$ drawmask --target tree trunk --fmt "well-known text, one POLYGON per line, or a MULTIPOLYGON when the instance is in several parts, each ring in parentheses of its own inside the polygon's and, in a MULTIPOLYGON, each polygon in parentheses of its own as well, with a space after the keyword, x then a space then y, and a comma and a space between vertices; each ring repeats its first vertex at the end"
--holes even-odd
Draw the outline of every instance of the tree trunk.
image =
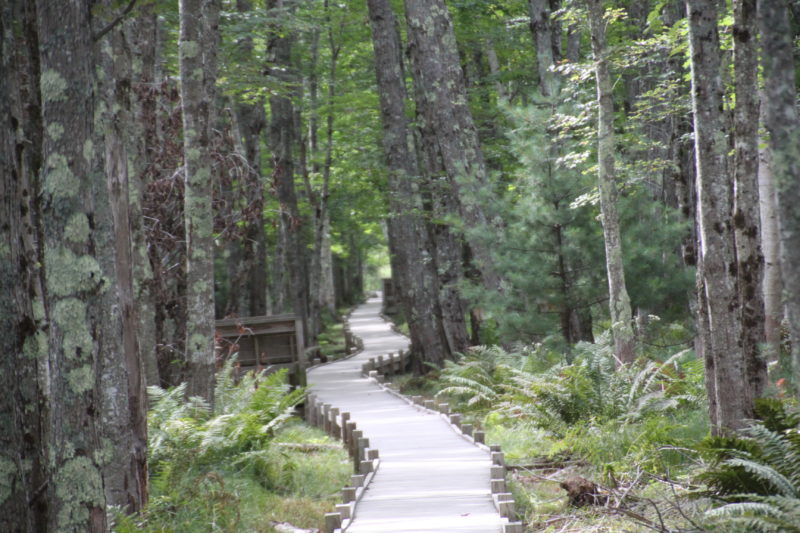
POLYGON ((48 481, 45 492, 48 505, 47 530, 103 533, 107 530, 104 470, 107 465, 103 447, 106 413, 103 366, 122 352, 119 316, 116 306, 116 279, 106 178, 101 161, 103 149, 92 120, 101 107, 95 91, 95 54, 90 17, 91 2, 75 2, 63 4, 41 1, 36 3, 41 60, 42 125, 47 134, 44 139, 41 190, 44 284, 44 308, 49 324, 46 358, 49 372, 44 378, 45 447, 48 459, 48 481))
MULTIPOLYGON (((108 179, 111 222, 113 226, 113 235, 97 235, 99 250, 113 250, 117 292, 113 297, 121 315, 121 328, 113 327, 109 329, 110 334, 119 336, 122 343, 122 352, 105 355, 103 374, 104 408, 103 431, 108 442, 113 443, 110 461, 105 467, 104 477, 107 503, 121 507, 129 512, 139 512, 147 502, 147 479, 146 450, 147 444, 146 399, 144 372, 139 346, 138 318, 134 301, 133 244, 131 229, 129 171, 134 161, 129 155, 137 150, 129 135, 136 131, 131 113, 131 92, 132 72, 130 51, 123 25, 118 25, 101 40, 102 51, 97 60, 105 74, 99 83, 107 112, 104 117, 105 173, 108 179)), ((114 13, 113 5, 106 3, 107 13, 114 13)), ((100 218, 96 209, 95 219, 100 218)))
MULTIPOLYGON (((272 180, 280 205, 282 229, 285 239, 286 266, 290 290, 291 305, 296 315, 302 320, 306 337, 308 336, 308 300, 307 281, 304 245, 301 232, 302 222, 299 211, 295 189, 294 163, 292 152, 294 145, 294 114, 292 100, 285 94, 289 92, 287 85, 292 81, 291 66, 291 51, 293 36, 287 27, 279 21, 271 26, 267 46, 270 59, 270 75, 283 84, 284 88, 281 92, 273 94, 269 99, 271 114, 269 129, 273 158, 273 169, 272 180)), ((282 0, 268 0, 268 9, 278 16, 285 15, 286 7, 293 7, 292 3, 282 0)))
MULTIPOLYGON (((261 159, 261 134, 266 125, 266 119, 263 99, 259 97, 252 103, 236 103, 236 110, 238 133, 242 140, 244 148, 244 156, 249 168, 243 184, 247 203, 247 213, 244 240, 243 259, 248 268, 245 273, 247 292, 247 309, 251 316, 265 315, 267 311, 267 273, 266 236, 263 213, 264 199, 264 184, 262 180, 261 159)), ((252 38, 246 36, 238 43, 244 59, 251 60, 253 52, 252 38)), ((253 9, 251 0, 237 0, 237 10, 241 13, 249 13, 253 9)))
POLYGON ((729 177, 726 172, 727 147, 721 111, 723 90, 720 73, 721 59, 717 27, 716 3, 712 0, 687 0, 692 67, 692 95, 697 173, 698 216, 700 232, 702 269, 698 271, 702 277, 708 321, 707 338, 704 343, 705 357, 713 361, 714 389, 707 391, 716 395, 717 413, 716 417, 717 429, 721 431, 739 429, 752 415, 752 394, 746 379, 746 370, 741 344, 740 308, 737 288, 735 243, 731 219, 733 201, 729 177))
POLYGON ((213 404, 213 382, 215 366, 214 341, 214 301, 212 184, 212 162, 210 156, 210 110, 213 105, 213 81, 205 78, 212 69, 207 60, 212 51, 203 49, 201 44, 209 38, 203 35, 210 30, 200 15, 204 6, 202 0, 180 0, 179 64, 180 68, 183 121, 185 176, 184 210, 187 254, 186 289, 187 307, 186 348, 189 373, 187 391, 188 396, 200 396, 213 404))
MULTIPOLYGON (((774 182, 771 173, 771 163, 770 150, 767 145, 760 149, 758 173, 761 226, 761 242, 765 262, 764 268, 763 294, 765 310, 765 339, 767 352, 765 356, 768 361, 777 361, 781 346, 781 324, 783 319, 782 280, 780 260, 780 234, 778 220, 778 208, 774 182)), ((762 99, 762 111, 765 106, 762 99)))
POLYGON ((157 129, 157 95, 152 88, 156 83, 156 56, 159 45, 157 16, 152 5, 140 6, 141 14, 134 20, 130 31, 134 58, 133 67, 132 102, 134 119, 130 125, 135 149, 132 155, 133 172, 130 201, 130 218, 133 254, 133 281, 134 301, 136 308, 138 341, 145 371, 147 385, 160 385, 156 349, 155 298, 153 291, 153 272, 150 262, 143 214, 146 186, 153 178, 158 139, 157 129))
POLYGON ((800 208, 800 137, 800 118, 796 105, 797 92, 795 84, 794 52, 794 35, 790 26, 789 2, 785 0, 762 1, 757 2, 765 81, 765 125, 769 133, 772 162, 771 170, 777 196, 781 246, 781 264, 785 303, 792 343, 793 378, 795 389, 800 388, 800 208))
POLYGON ((735 109, 734 202, 733 222, 736 244, 737 280, 742 329, 742 346, 749 391, 757 398, 761 396, 766 385, 767 377, 766 361, 760 354, 761 345, 765 342, 765 319, 762 287, 764 268, 760 242, 760 226, 758 172, 758 136, 759 114, 756 0, 734 0, 734 26, 733 30, 736 103, 735 109))
POLYGON ((501 290, 501 281, 495 269, 490 250, 495 229, 490 224, 482 206, 486 204, 485 197, 491 193, 488 183, 486 166, 469 106, 450 15, 443 0, 405 0, 410 55, 414 66, 415 78, 427 103, 423 109, 436 136, 442 162, 450 184, 458 199, 468 241, 473 250, 476 266, 487 289, 501 290))
POLYGON ((411 137, 405 112, 406 91, 402 63, 402 50, 398 24, 388 0, 369 0, 368 4, 375 53, 376 77, 378 83, 384 135, 383 143, 389 174, 389 191, 391 212, 390 228, 397 258, 398 271, 393 272, 409 326, 413 352, 416 356, 414 364, 415 372, 425 372, 425 362, 441 366, 446 358, 452 356, 438 305, 439 290, 435 263, 432 259, 430 237, 421 216, 422 208, 419 192, 419 171, 410 148, 411 137))
POLYGON ((629 297, 627 292, 622 257, 622 243, 617 210, 617 199, 618 195, 615 171, 615 150, 613 92, 608 65, 605 29, 605 12, 599 0, 587 0, 596 78, 598 107, 598 184, 604 237, 609 290, 609 305, 615 348, 615 354, 618 364, 629 364, 635 359, 635 340, 631 322, 632 316, 629 297))
POLYGON ((46 420, 40 378, 47 367, 47 338, 41 286, 40 254, 37 245, 39 238, 37 199, 42 137, 39 91, 38 46, 35 3, 16 0, 0 5, 0 111, 0 267, 0 366, 0 459, 0 530, 17 533, 45 531, 49 503, 42 491, 46 478, 47 451, 43 440, 46 420))
POLYGON ((530 29, 534 38, 536 49, 539 80, 539 87, 543 96, 548 97, 556 96, 559 91, 560 77, 550 69, 559 59, 554 49, 554 43, 557 38, 551 11, 551 0, 528 0, 528 10, 530 18, 530 29))

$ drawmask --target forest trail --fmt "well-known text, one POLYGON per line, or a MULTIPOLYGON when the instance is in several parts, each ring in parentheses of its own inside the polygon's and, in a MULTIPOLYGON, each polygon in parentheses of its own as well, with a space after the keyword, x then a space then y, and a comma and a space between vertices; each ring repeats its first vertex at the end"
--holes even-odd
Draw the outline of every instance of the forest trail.
POLYGON ((364 350, 352 358, 311 369, 308 375, 309 388, 320 400, 351 414, 351 418, 370 440, 370 447, 380 450, 381 465, 356 509, 355 518, 348 529, 348 533, 437 533, 454 532, 493 533, 501 531, 503 521, 493 505, 490 490, 490 459, 487 453, 460 437, 440 416, 426 412, 381 389, 375 382, 361 377, 361 365, 371 357, 407 349, 408 339, 392 331, 389 324, 380 317, 381 298, 372 298, 353 312, 349 320, 352 332, 363 340, 364 350))

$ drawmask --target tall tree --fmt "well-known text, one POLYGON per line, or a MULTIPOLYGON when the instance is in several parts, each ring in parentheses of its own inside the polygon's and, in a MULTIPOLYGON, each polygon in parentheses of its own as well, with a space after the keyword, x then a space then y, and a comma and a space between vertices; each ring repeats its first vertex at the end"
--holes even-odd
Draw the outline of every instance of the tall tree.
POLYGON ((794 35, 790 23, 789 1, 783 0, 760 0, 758 4, 758 21, 761 32, 762 59, 765 79, 765 125, 768 132, 772 158, 771 172, 775 186, 778 204, 781 248, 781 263, 786 310, 792 342, 792 358, 794 386, 800 389, 800 212, 797 208, 800 203, 800 119, 796 105, 797 94, 794 63, 794 35))
MULTIPOLYGON (((129 170, 133 165, 132 155, 136 150, 131 134, 136 131, 132 115, 131 100, 132 67, 129 42, 126 37, 125 25, 117 23, 101 38, 96 63, 104 72, 98 83, 98 94, 103 104, 102 143, 104 147, 104 169, 108 182, 108 197, 113 234, 107 235, 100 234, 95 236, 98 258, 103 250, 109 250, 107 262, 113 262, 116 275, 116 294, 112 295, 120 315, 120 324, 115 324, 108 332, 121 338, 121 351, 104 353, 102 378, 103 402, 103 431, 106 441, 112 443, 110 457, 105 467, 104 476, 107 503, 135 512, 143 508, 147 500, 147 473, 146 457, 147 435, 145 378, 139 344, 137 309, 134 300, 134 255, 131 225, 129 170)), ((110 22, 117 14, 115 2, 105 2, 103 16, 97 20, 110 22)), ((96 208, 95 219, 99 219, 104 210, 96 208)))
POLYGON ((4 355, 0 361, 0 450, 0 530, 15 533, 46 530, 48 503, 42 489, 47 479, 48 458, 44 440, 44 432, 47 422, 43 408, 45 404, 39 379, 48 363, 45 309, 42 304, 40 234, 37 225, 39 218, 37 195, 42 143, 39 59, 35 3, 17 0, 0 5, 0 100, 0 254, 0 349, 4 355))
POLYGON ((432 259, 430 236, 421 215, 422 207, 418 191, 420 175, 414 155, 409 150, 411 138, 405 111, 406 90, 402 64, 402 49, 397 21, 388 0, 369 0, 368 4, 375 55, 376 77, 378 84, 384 135, 383 143, 389 174, 390 219, 389 229, 397 257, 396 262, 399 272, 394 272, 411 335, 412 349, 415 355, 415 372, 423 372, 427 363, 442 365, 446 357, 452 356, 438 304, 439 290, 435 263, 432 259))
POLYGON ((270 96, 269 103, 271 112, 269 130, 273 166, 272 179, 280 206, 281 230, 286 257, 286 275, 289 282, 291 305, 294 312, 302 321, 308 336, 308 293, 307 268, 301 231, 302 223, 295 188, 295 169, 293 151, 295 142, 294 107, 290 95, 291 84, 294 80, 291 54, 294 35, 288 25, 288 16, 295 6, 292 0, 268 0, 267 7, 274 20, 270 25, 267 44, 268 62, 267 69, 269 76, 281 85, 281 89, 270 96))
MULTIPOLYGON (((264 187, 261 164, 261 142, 262 132, 266 126, 266 118, 263 98, 259 96, 250 102, 238 102, 235 107, 238 128, 244 149, 244 155, 249 169, 244 174, 244 184, 243 191, 248 200, 248 214, 243 243, 243 261, 245 269, 244 275, 247 289, 247 311, 252 316, 267 314, 267 262, 265 222, 263 214, 264 198, 264 187)), ((243 60, 251 60, 254 46, 252 36, 246 35, 239 40, 238 45, 243 60)), ((248 14, 254 9, 251 0, 237 0, 236 6, 239 13, 248 14)))
POLYGON ((635 340, 631 321, 632 317, 630 301, 626 287, 624 268, 622 257, 622 242, 617 205, 618 190, 616 184, 614 118, 612 81, 609 73, 608 52, 606 41, 606 25, 608 20, 601 0, 587 0, 590 30, 595 69, 598 109, 598 183, 606 257, 606 266, 609 290, 609 304, 615 348, 615 354, 619 364, 631 363, 635 357, 635 340))
POLYGON ((494 268, 490 250, 494 228, 490 223, 484 207, 491 194, 486 166, 468 100, 450 14, 443 0, 405 0, 410 56, 414 63, 415 83, 419 83, 421 95, 427 100, 423 110, 434 133, 449 186, 457 201, 475 263, 483 284, 491 290, 501 290, 501 281, 494 268))
POLYGON ((752 415, 752 394, 748 388, 744 358, 741 345, 740 305, 737 287, 735 242, 732 221, 733 199, 727 167, 727 147, 723 120, 721 115, 723 107, 723 89, 721 77, 721 56, 717 24, 717 4, 712 0, 687 0, 691 57, 692 99, 694 121, 700 251, 698 274, 703 295, 699 305, 706 305, 708 330, 701 329, 700 333, 709 335, 703 342, 707 360, 713 363, 705 366, 714 386, 708 393, 715 396, 716 413, 711 416, 717 431, 733 430, 743 426, 746 419, 752 415))
POLYGON ((558 59, 556 43, 560 42, 560 34, 557 30, 556 24, 552 14, 557 8, 553 9, 554 0, 528 0, 528 8, 530 23, 530 28, 535 41, 540 90, 545 97, 554 97, 559 91, 560 80, 558 76, 552 69, 558 59))
POLYGON ((185 190, 184 204, 187 256, 187 310, 186 353, 189 372, 187 394, 202 397, 213 403, 213 378, 215 366, 214 341, 214 283, 213 262, 212 163, 210 155, 210 123, 214 97, 213 90, 215 81, 206 78, 215 71, 215 67, 209 64, 214 61, 215 50, 203 46, 209 39, 208 32, 214 31, 205 15, 212 0, 181 0, 179 4, 180 13, 179 62, 181 81, 181 102, 183 118, 185 190))
POLYGON ((745 361, 746 376, 749 383, 748 391, 756 397, 761 396, 767 381, 766 361, 760 354, 761 345, 765 342, 765 329, 764 300, 762 286, 764 275, 764 261, 760 243, 761 237, 758 176, 759 158, 758 146, 759 104, 756 0, 735 0, 733 36, 736 104, 734 114, 734 195, 733 224, 736 243, 736 270, 742 332, 741 344, 745 361))

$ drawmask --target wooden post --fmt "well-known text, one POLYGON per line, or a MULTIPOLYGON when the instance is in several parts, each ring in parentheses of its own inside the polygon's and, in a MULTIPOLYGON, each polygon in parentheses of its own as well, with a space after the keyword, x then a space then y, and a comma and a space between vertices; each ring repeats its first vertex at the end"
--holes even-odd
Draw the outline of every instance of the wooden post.
POLYGON ((339 408, 331 408, 329 415, 330 419, 329 424, 329 429, 328 433, 333 437, 338 437, 340 434, 339 426, 338 425, 337 420, 339 413, 339 408))
POLYGON ((513 520, 515 517, 515 504, 513 500, 511 501, 502 501, 498 503, 498 510, 501 516, 513 520))
POLYGON ((356 493, 357 491, 356 487, 344 487, 342 490, 342 498, 345 503, 355 501, 356 497, 356 493))
POLYGON ((473 429, 473 425, 471 424, 462 424, 461 427, 462 434, 466 435, 467 436, 472 436, 473 429))
POLYGON ((367 476, 366 475, 373 471, 373 462, 368 460, 365 460, 360 462, 359 467, 359 472, 363 475, 367 476))
POLYGON ((436 404, 434 400, 424 400, 424 407, 427 409, 431 410, 435 410, 436 406, 436 404))
POLYGON ((493 494, 502 493, 506 492, 506 482, 504 478, 500 479, 491 479, 490 483, 491 485, 491 491, 493 494))
POLYGON ((451 424, 455 426, 460 428, 461 424, 461 420, 462 418, 461 414, 455 413, 449 415, 449 419, 451 424))
POLYGON ((326 433, 330 434, 330 415, 331 405, 327 403, 323 405, 323 429, 326 433))
POLYGON ((357 442, 357 460, 360 461, 366 460, 366 451, 369 447, 369 438, 360 437, 357 442))
POLYGON ((504 466, 494 465, 490 467, 490 479, 500 479, 505 477, 506 470, 504 466))
POLYGON ((481 430, 475 430, 473 434, 473 438, 475 443, 478 443, 485 444, 485 432, 481 430))
POLYGON ((353 438, 353 434, 356 429, 357 425, 355 421, 347 420, 344 431, 345 435, 344 443, 349 450, 352 446, 353 438))
POLYGON ((365 476, 360 474, 356 474, 351 476, 351 485, 356 488, 361 487, 364 485, 365 476))
POLYGON ((438 406, 438 410, 442 413, 446 415, 450 414, 449 404, 447 403, 440 403, 438 406))
POLYGON ((370 460, 375 460, 379 458, 379 450, 377 449, 371 449, 367 450, 367 459, 370 460))
POLYGON ((423 396, 415 395, 411 397, 413 403, 417 405, 422 405, 423 400, 422 397, 423 396))
POLYGON ((351 416, 349 412, 343 412, 341 415, 341 431, 339 437, 343 443, 346 443, 348 438, 348 430, 347 425, 350 420, 351 416))
POLYGON ((332 513, 325 513, 325 533, 334 533, 336 530, 341 528, 342 522, 342 517, 340 513, 336 512, 332 513))
POLYGON ((491 458, 492 462, 494 465, 505 466, 504 456, 504 452, 491 452, 491 458))
POLYGON ((510 523, 503 524, 503 528, 502 533, 524 533, 523 526, 522 522, 512 522, 510 523))
POLYGON ((337 504, 335 508, 337 512, 341 514, 343 519, 351 519, 351 505, 346 503, 344 504, 337 504))

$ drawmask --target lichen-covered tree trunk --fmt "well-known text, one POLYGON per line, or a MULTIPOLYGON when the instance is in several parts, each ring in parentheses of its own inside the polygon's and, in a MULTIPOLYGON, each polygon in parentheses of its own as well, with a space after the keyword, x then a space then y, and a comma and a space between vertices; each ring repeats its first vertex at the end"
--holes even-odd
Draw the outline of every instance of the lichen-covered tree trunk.
POLYGON ((157 129, 157 97, 151 88, 156 82, 156 51, 159 44, 157 25, 157 16, 151 3, 140 6, 141 12, 132 22, 129 32, 133 57, 132 102, 134 119, 130 125, 130 137, 135 146, 132 156, 132 169, 134 174, 131 179, 130 218, 133 253, 133 287, 138 323, 137 329, 139 346, 144 365, 147 385, 160 385, 156 347, 155 298, 153 291, 153 273, 149 258, 143 211, 144 207, 146 184, 152 180, 154 162, 152 162, 158 141, 157 129))
POLYGON ((445 359, 453 356, 442 321, 437 274, 431 251, 432 245, 427 228, 421 216, 422 206, 419 191, 420 174, 410 146, 411 137, 405 112, 406 90, 402 65, 402 49, 397 21, 388 0, 368 0, 368 6, 375 54, 376 78, 378 83, 383 130, 383 146, 389 172, 390 221, 398 270, 394 272, 411 335, 415 372, 425 371, 425 362, 441 366, 445 359))
POLYGON ((760 355, 761 346, 765 341, 765 321, 763 291, 764 260, 760 243, 761 236, 759 202, 758 171, 759 162, 758 143, 759 108, 756 0, 734 0, 734 59, 736 102, 734 120, 735 149, 734 158, 734 200, 733 223, 736 246, 737 267, 736 271, 742 329, 742 348, 745 361, 746 376, 749 383, 748 389, 756 398, 762 395, 767 379, 766 360, 760 355))
POLYGON ((713 368, 706 368, 713 376, 714 389, 707 392, 716 395, 716 431, 739 429, 752 414, 752 397, 746 377, 745 361, 742 353, 739 299, 737 288, 735 242, 732 224, 733 197, 726 166, 727 146, 721 111, 723 90, 720 71, 721 59, 717 26, 716 2, 712 0, 687 0, 692 77, 692 96, 695 136, 698 212, 702 267, 699 271, 705 295, 701 302, 707 306, 708 330, 704 345, 707 360, 713 361, 713 368))
POLYGON ((36 203, 42 136, 38 82, 39 78, 35 4, 24 0, 14 0, 0 5, 0 116, 0 259, 0 373, 0 470, 0 531, 19 533, 45 530, 48 502, 40 489, 47 478, 45 470, 47 455, 43 440, 45 414, 41 409, 40 377, 45 375, 47 356, 44 309, 41 304, 40 257, 36 242, 38 238, 38 212, 36 203))
MULTIPOLYGON (((147 445, 146 398, 144 372, 140 353, 137 310, 134 301, 134 256, 131 222, 129 169, 133 167, 132 155, 137 150, 130 135, 136 131, 131 113, 131 93, 132 71, 130 50, 124 25, 117 25, 100 40, 96 63, 103 71, 99 86, 105 112, 102 118, 105 169, 109 190, 109 205, 96 208, 95 218, 100 219, 99 212, 109 209, 114 234, 96 236, 99 256, 101 250, 108 250, 108 263, 113 261, 116 274, 116 305, 121 321, 120 325, 112 324, 108 334, 118 336, 122 342, 122 351, 105 354, 102 375, 103 403, 103 432, 113 451, 103 471, 107 503, 134 512, 141 510, 147 501, 147 480, 146 449, 147 445)), ((104 6, 108 13, 115 13, 115 5, 108 1, 104 6)))
POLYGON ((48 370, 44 385, 45 440, 48 477, 44 498, 48 501, 47 531, 104 533, 107 529, 104 469, 112 458, 113 444, 103 432, 106 419, 103 365, 122 352, 112 237, 113 232, 106 178, 102 165, 103 147, 93 118, 103 109, 96 92, 96 59, 90 18, 92 3, 85 1, 64 4, 40 1, 36 3, 41 62, 42 125, 45 132, 40 195, 44 285, 44 308, 49 325, 47 342, 45 346, 48 370))
POLYGON ((496 271, 490 250, 495 230, 483 209, 492 193, 488 184, 486 166, 468 101, 450 14, 443 0, 405 0, 410 55, 414 66, 415 81, 427 102, 423 110, 435 134, 442 162, 450 184, 459 202, 460 214, 466 229, 465 234, 473 253, 474 261, 485 287, 491 290, 501 290, 501 280, 496 271))
POLYGON ((793 68, 794 34, 790 25, 789 1, 784 0, 760 0, 758 4, 759 27, 761 31, 762 61, 765 79, 765 125, 768 131, 772 158, 772 175, 775 186, 778 205, 781 247, 781 263, 785 303, 792 343, 792 354, 794 386, 800 388, 800 208, 800 122, 800 117, 796 106, 797 90, 795 84, 796 69, 793 68))
POLYGON ((618 190, 616 185, 613 92, 608 63, 605 29, 606 21, 605 12, 600 0, 587 0, 592 47, 594 57, 598 107, 598 185, 605 247, 606 263, 609 291, 609 305, 615 349, 615 355, 619 364, 629 364, 635 359, 635 340, 631 321, 632 317, 630 302, 626 287, 622 251, 622 244, 617 207, 618 190))
MULTIPOLYGON (((292 70, 291 52, 293 36, 288 27, 279 20, 271 25, 268 41, 268 50, 270 75, 284 84, 285 91, 273 94, 269 100, 271 113, 269 131, 273 160, 272 181, 280 204, 282 229, 285 238, 286 276, 290 290, 291 307, 296 315, 302 319, 306 336, 308 332, 308 303, 307 274, 303 241, 301 232, 302 221, 298 207, 295 185, 293 150, 295 141, 293 104, 288 94, 288 85, 292 80, 292 70)), ((267 8, 277 17, 285 17, 287 7, 292 7, 290 2, 282 0, 269 0, 267 8)))
POLYGON ((181 101, 183 116, 185 190, 184 195, 184 211, 186 234, 186 297, 187 301, 186 356, 188 371, 187 395, 201 397, 213 403, 213 380, 215 365, 214 342, 214 293, 213 250, 212 175, 210 152, 210 112, 214 95, 209 93, 214 84, 206 79, 207 66, 204 60, 208 51, 202 49, 201 43, 208 38, 203 35, 208 30, 201 15, 202 0, 180 0, 179 62, 181 81, 181 101))

